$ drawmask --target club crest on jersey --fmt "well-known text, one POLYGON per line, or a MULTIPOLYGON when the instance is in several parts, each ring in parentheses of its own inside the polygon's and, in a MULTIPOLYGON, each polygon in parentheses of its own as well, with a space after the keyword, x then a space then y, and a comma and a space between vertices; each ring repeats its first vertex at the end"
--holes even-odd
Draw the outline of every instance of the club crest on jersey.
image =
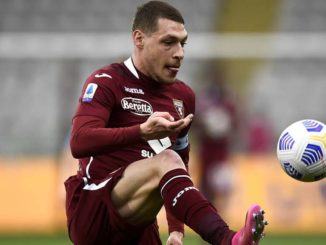
POLYGON ((184 118, 184 108, 183 101, 175 99, 173 99, 173 103, 175 108, 177 112, 180 117, 180 118, 184 118))
POLYGON ((121 104, 123 109, 129 111, 134 114, 142 116, 149 116, 154 112, 150 103, 144 100, 136 98, 128 97, 126 97, 121 100, 121 104))
POLYGON ((98 86, 97 84, 93 83, 89 83, 87 86, 83 96, 82 99, 83 102, 88 102, 92 101, 93 98, 95 94, 96 90, 98 86))

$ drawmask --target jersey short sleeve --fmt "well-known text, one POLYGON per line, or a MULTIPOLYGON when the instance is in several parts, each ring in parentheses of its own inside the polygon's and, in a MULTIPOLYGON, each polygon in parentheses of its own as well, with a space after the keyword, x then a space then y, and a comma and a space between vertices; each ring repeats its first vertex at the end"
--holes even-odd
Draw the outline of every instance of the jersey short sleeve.
POLYGON ((78 107, 75 116, 95 116, 100 118, 106 121, 109 119, 110 113, 115 105, 116 98, 115 98, 117 78, 118 78, 106 72, 97 71, 92 74, 86 81, 83 87, 81 97, 80 95, 78 107))

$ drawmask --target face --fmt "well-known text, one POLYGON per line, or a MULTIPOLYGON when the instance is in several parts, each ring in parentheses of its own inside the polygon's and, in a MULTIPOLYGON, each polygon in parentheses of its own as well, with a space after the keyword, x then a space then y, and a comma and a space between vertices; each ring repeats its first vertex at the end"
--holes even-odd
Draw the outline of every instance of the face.
POLYGON ((143 47, 140 54, 142 60, 143 70, 145 74, 160 82, 165 83, 171 83, 175 81, 177 74, 179 70, 184 57, 184 46, 186 42, 187 38, 187 33, 183 24, 167 19, 159 18, 157 25, 157 30, 150 34, 144 34, 143 41, 143 47))

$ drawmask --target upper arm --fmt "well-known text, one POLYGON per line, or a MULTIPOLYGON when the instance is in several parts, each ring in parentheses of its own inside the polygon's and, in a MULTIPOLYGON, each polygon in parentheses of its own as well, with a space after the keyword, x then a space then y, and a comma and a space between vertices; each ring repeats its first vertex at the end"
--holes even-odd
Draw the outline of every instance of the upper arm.
POLYGON ((87 79, 83 87, 76 112, 74 118, 80 116, 94 116, 100 118, 106 122, 109 118, 110 114, 115 105, 116 101, 115 96, 115 89, 116 91, 115 85, 116 81, 114 77, 102 76, 99 77, 98 74, 102 74, 104 73, 95 72, 87 79))

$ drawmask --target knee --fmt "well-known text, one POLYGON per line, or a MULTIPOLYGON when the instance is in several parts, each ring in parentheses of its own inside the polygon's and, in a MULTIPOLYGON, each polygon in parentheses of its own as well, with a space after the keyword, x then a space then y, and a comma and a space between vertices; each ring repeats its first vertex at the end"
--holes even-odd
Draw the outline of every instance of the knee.
POLYGON ((160 158, 160 161, 165 163, 167 165, 176 165, 176 167, 184 166, 183 160, 181 158, 175 151, 168 149, 166 149, 157 155, 158 158, 160 158))
POLYGON ((175 151, 168 149, 167 149, 155 156, 159 175, 162 176, 167 172, 171 170, 179 168, 186 169, 185 164, 184 164, 182 159, 181 158, 175 151))

